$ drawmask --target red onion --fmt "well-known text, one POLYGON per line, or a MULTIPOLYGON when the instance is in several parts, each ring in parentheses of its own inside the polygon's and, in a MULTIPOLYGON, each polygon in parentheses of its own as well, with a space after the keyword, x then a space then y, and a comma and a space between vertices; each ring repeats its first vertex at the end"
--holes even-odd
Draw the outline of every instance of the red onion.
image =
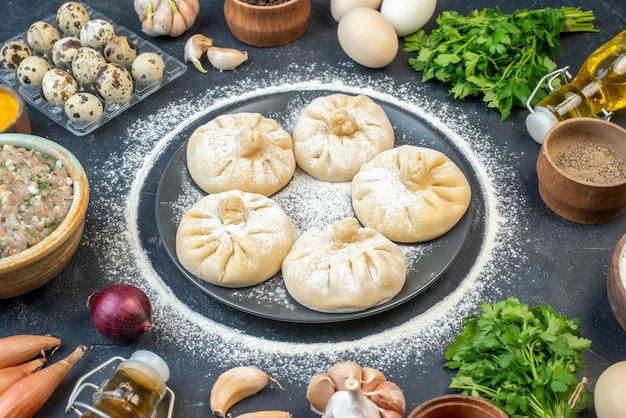
POLYGON ((125 342, 134 340, 152 327, 151 319, 152 307, 148 298, 142 290, 134 286, 126 284, 114 284, 100 291, 96 291, 89 296, 87 302, 87 307, 90 308, 91 318, 97 330, 104 336, 113 340, 125 342))

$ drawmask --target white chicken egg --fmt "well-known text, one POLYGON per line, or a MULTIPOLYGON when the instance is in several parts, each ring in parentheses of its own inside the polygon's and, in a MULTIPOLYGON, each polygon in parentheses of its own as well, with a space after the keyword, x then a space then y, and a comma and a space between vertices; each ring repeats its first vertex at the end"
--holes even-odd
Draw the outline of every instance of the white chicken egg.
POLYGON ((144 82, 153 82, 159 80, 164 77, 165 64, 161 56, 152 52, 146 52, 139 54, 133 63, 131 69, 131 74, 134 80, 141 83, 144 82))
POLYGON ((78 91, 78 85, 74 78, 71 75, 64 71, 59 69, 52 69, 44 74, 41 85, 44 97, 48 102, 55 103, 62 103, 78 91))
POLYGON ((621 418, 626 417, 626 383, 626 361, 622 361, 613 364, 603 371, 596 382, 594 392, 594 405, 597 418, 621 418))
POLYGON ((38 56, 29 56, 22 60, 17 71, 18 80, 23 85, 40 85, 44 76, 51 68, 51 67, 48 61, 38 56))
POLYGON ((358 7, 348 12, 339 22, 337 30, 338 39, 341 47, 350 58, 361 65, 372 68, 380 68, 389 64, 397 55, 399 43, 395 30, 389 21, 378 11, 367 7, 358 7))
POLYGON ((366 7, 374 9, 378 9, 381 5, 382 0, 331 0, 330 3, 331 14, 335 21, 339 22, 342 17, 349 11, 357 7, 366 7))
POLYGON ((90 93, 79 92, 67 99, 64 106, 65 113, 70 120, 81 125, 86 125, 101 118, 104 110, 102 103, 96 96, 90 93))
POLYGON ((130 101, 134 92, 134 85, 133 80, 129 72, 121 65, 113 63, 108 63, 99 70, 96 79, 96 87, 99 94, 107 101, 118 103, 126 103, 130 101))
POLYGON ((420 29, 430 20, 434 13, 437 2, 436 0, 383 0, 380 11, 382 15, 390 21, 396 31, 398 36, 404 36, 415 32, 420 29))

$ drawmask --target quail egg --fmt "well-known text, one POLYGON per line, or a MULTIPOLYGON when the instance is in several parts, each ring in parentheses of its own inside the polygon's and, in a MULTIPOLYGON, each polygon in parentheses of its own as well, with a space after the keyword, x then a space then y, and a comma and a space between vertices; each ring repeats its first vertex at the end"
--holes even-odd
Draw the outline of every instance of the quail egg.
POLYGON ((25 58, 32 55, 32 51, 30 47, 23 42, 19 41, 10 41, 3 45, 2 49, 0 51, 0 66, 5 69, 17 69, 21 61, 25 58))
POLYGON ((43 58, 38 56, 30 56, 22 60, 17 71, 17 75, 19 82, 23 85, 41 85, 44 76, 51 68, 49 62, 43 58))
POLYGON ((101 101, 94 95, 90 93, 80 92, 71 96, 65 101, 64 108, 66 114, 70 121, 80 125, 86 125, 101 118, 103 114, 104 108, 101 101))
POLYGON ((99 94, 107 101, 118 103, 125 103, 129 102, 133 95, 134 91, 134 87, 132 78, 129 72, 121 65, 114 63, 108 63, 98 71, 96 79, 96 87, 99 94))
POLYGON ((27 31, 27 43, 34 51, 42 55, 49 55, 54 45, 61 37, 55 26, 43 21, 37 21, 32 24, 27 31))
POLYGON ((83 46, 90 47, 99 51, 102 51, 105 45, 111 38, 115 36, 115 31, 113 25, 108 21, 101 19, 93 19, 86 23, 82 28, 80 32, 79 38, 83 46))
POLYGON ((100 52, 92 48, 86 47, 81 47, 78 50, 72 62, 72 73, 81 87, 87 89, 95 85, 96 77, 99 70, 106 64, 106 60, 100 52))
POLYGON ((85 6, 80 3, 70 1, 61 5, 57 11, 56 18, 57 25, 64 36, 71 36, 78 37, 82 28, 90 19, 89 13, 85 6))
POLYGON ((78 85, 75 79, 71 75, 64 71, 59 69, 52 69, 44 74, 42 81, 42 90, 44 97, 48 102, 55 103, 61 103, 65 101, 74 94, 78 92, 78 85))
POLYGON ((145 52, 138 55, 132 65, 131 72, 132 78, 138 82, 153 82, 161 79, 164 74, 165 64, 161 56, 152 52, 145 52))
POLYGON ((52 60, 54 65, 58 68, 65 70, 71 70, 72 62, 78 51, 83 46, 78 38, 71 36, 62 38, 56 42, 52 50, 52 60))
POLYGON ((127 37, 122 35, 116 35, 105 44, 104 51, 104 56, 107 61, 110 62, 119 64, 123 66, 127 69, 130 69, 133 62, 137 56, 137 48, 133 41, 127 37))

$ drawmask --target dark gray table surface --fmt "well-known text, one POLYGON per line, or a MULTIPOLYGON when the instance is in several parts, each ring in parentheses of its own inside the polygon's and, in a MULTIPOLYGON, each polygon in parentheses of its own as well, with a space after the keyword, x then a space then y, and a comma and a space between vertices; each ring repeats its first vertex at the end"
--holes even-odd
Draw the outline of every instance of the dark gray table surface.
MULTIPOLYGON (((247 46, 234 38, 225 24, 221 1, 201 0, 201 11, 194 26, 181 38, 145 38, 181 61, 186 36, 198 32, 212 37, 217 45, 247 50, 251 59, 234 72, 219 72, 211 68, 203 75, 194 68, 86 137, 75 137, 34 108, 30 108, 33 134, 56 140, 76 154, 88 173, 92 194, 82 243, 68 266, 49 283, 27 295, 0 301, 0 336, 22 333, 53 334, 64 341, 54 361, 83 343, 90 348, 38 416, 62 417, 71 388, 80 376, 115 355, 128 357, 137 349, 149 349, 161 355, 171 367, 169 386, 176 394, 175 417, 210 417, 209 392, 217 376, 227 368, 245 364, 258 366, 280 381, 284 391, 274 385, 233 408, 235 415, 261 409, 284 409, 299 417, 313 417, 305 396, 308 379, 338 360, 352 360, 381 369, 405 391, 408 412, 427 399, 448 393, 452 372, 443 368, 445 348, 460 328, 462 315, 478 311, 481 299, 492 302, 513 296, 530 305, 547 304, 582 323, 582 334, 594 342, 585 357, 586 375, 592 384, 609 364, 626 359, 626 335, 612 315, 606 293, 606 268, 617 240, 626 232, 626 216, 602 225, 582 225, 566 221, 549 210, 539 198, 535 165, 540 146, 529 137, 524 128, 525 109, 515 109, 508 120, 500 123, 499 114, 479 101, 457 102, 447 96, 447 87, 437 83, 421 83, 420 76, 407 65, 409 55, 401 50, 389 67, 373 70, 354 64, 340 49, 328 1, 312 0, 312 16, 304 36, 286 46, 266 49, 247 46), (237 108, 261 96, 300 87, 306 89, 319 85, 319 89, 371 93, 409 110, 426 109, 432 125, 466 144, 476 158, 472 162, 483 168, 490 190, 474 190, 471 227, 459 255, 433 286, 402 305, 367 318, 323 324, 292 323, 263 318, 227 306, 202 293, 177 270, 165 251, 155 219, 155 195, 167 163, 180 145, 167 136, 204 105, 214 114, 222 109, 237 108), (117 343, 102 337, 92 325, 84 302, 90 293, 117 281, 140 285, 155 300, 155 329, 131 344, 117 343)), ((595 11, 599 33, 562 36, 556 63, 577 69, 589 53, 626 27, 626 4, 619 0, 491 1, 439 0, 436 13, 449 9, 467 12, 475 8, 500 6, 503 11, 552 6, 578 6, 595 11)), ((62 1, 29 2, 5 0, 4 14, 0 19, 0 41, 24 32, 32 21, 54 14, 62 1)), ((140 33, 141 28, 130 0, 104 2, 84 1, 130 31, 140 33)), ((613 121, 626 127, 625 113, 618 112, 613 121)), ((591 408, 580 416, 596 416, 591 408)))

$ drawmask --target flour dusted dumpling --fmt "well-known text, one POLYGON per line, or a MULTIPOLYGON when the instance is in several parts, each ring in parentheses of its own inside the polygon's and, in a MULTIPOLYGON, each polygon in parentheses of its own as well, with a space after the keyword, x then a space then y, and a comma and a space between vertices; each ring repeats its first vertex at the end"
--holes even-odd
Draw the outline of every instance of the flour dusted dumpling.
POLYGON ((219 116, 194 131, 187 146, 187 165, 193 180, 204 190, 209 193, 217 193, 235 189, 270 196, 285 186, 294 174, 295 168, 295 161, 291 136, 275 121, 260 114, 259 113, 245 113, 227 114, 219 116))
POLYGON ((399 246, 371 228, 361 228, 356 218, 346 218, 325 229, 312 229, 305 232, 298 238, 283 261, 282 270, 283 279, 289 294, 301 304, 313 310, 324 312, 358 312, 385 303, 399 293, 406 280, 407 267, 403 254, 399 246))
POLYGON ((176 241, 176 251, 178 259, 182 266, 198 278, 210 283, 225 287, 236 288, 254 285, 269 279, 279 271, 283 260, 295 239, 292 221, 275 201, 263 195, 233 190, 204 197, 183 214, 177 230, 176 241))
POLYGON ((314 99, 303 111, 296 123, 292 135, 297 165, 313 177, 323 181, 338 182, 350 181, 362 164, 370 160, 379 153, 392 148, 394 144, 394 130, 384 110, 370 98, 364 95, 352 96, 338 93, 314 99))
POLYGON ((371 161, 363 166, 352 182, 352 203, 357 218, 365 225, 375 229, 393 241, 407 243, 428 241, 444 234, 457 224, 469 207, 471 192, 470 186, 464 174, 444 153, 428 148, 406 145, 379 154, 371 161))

